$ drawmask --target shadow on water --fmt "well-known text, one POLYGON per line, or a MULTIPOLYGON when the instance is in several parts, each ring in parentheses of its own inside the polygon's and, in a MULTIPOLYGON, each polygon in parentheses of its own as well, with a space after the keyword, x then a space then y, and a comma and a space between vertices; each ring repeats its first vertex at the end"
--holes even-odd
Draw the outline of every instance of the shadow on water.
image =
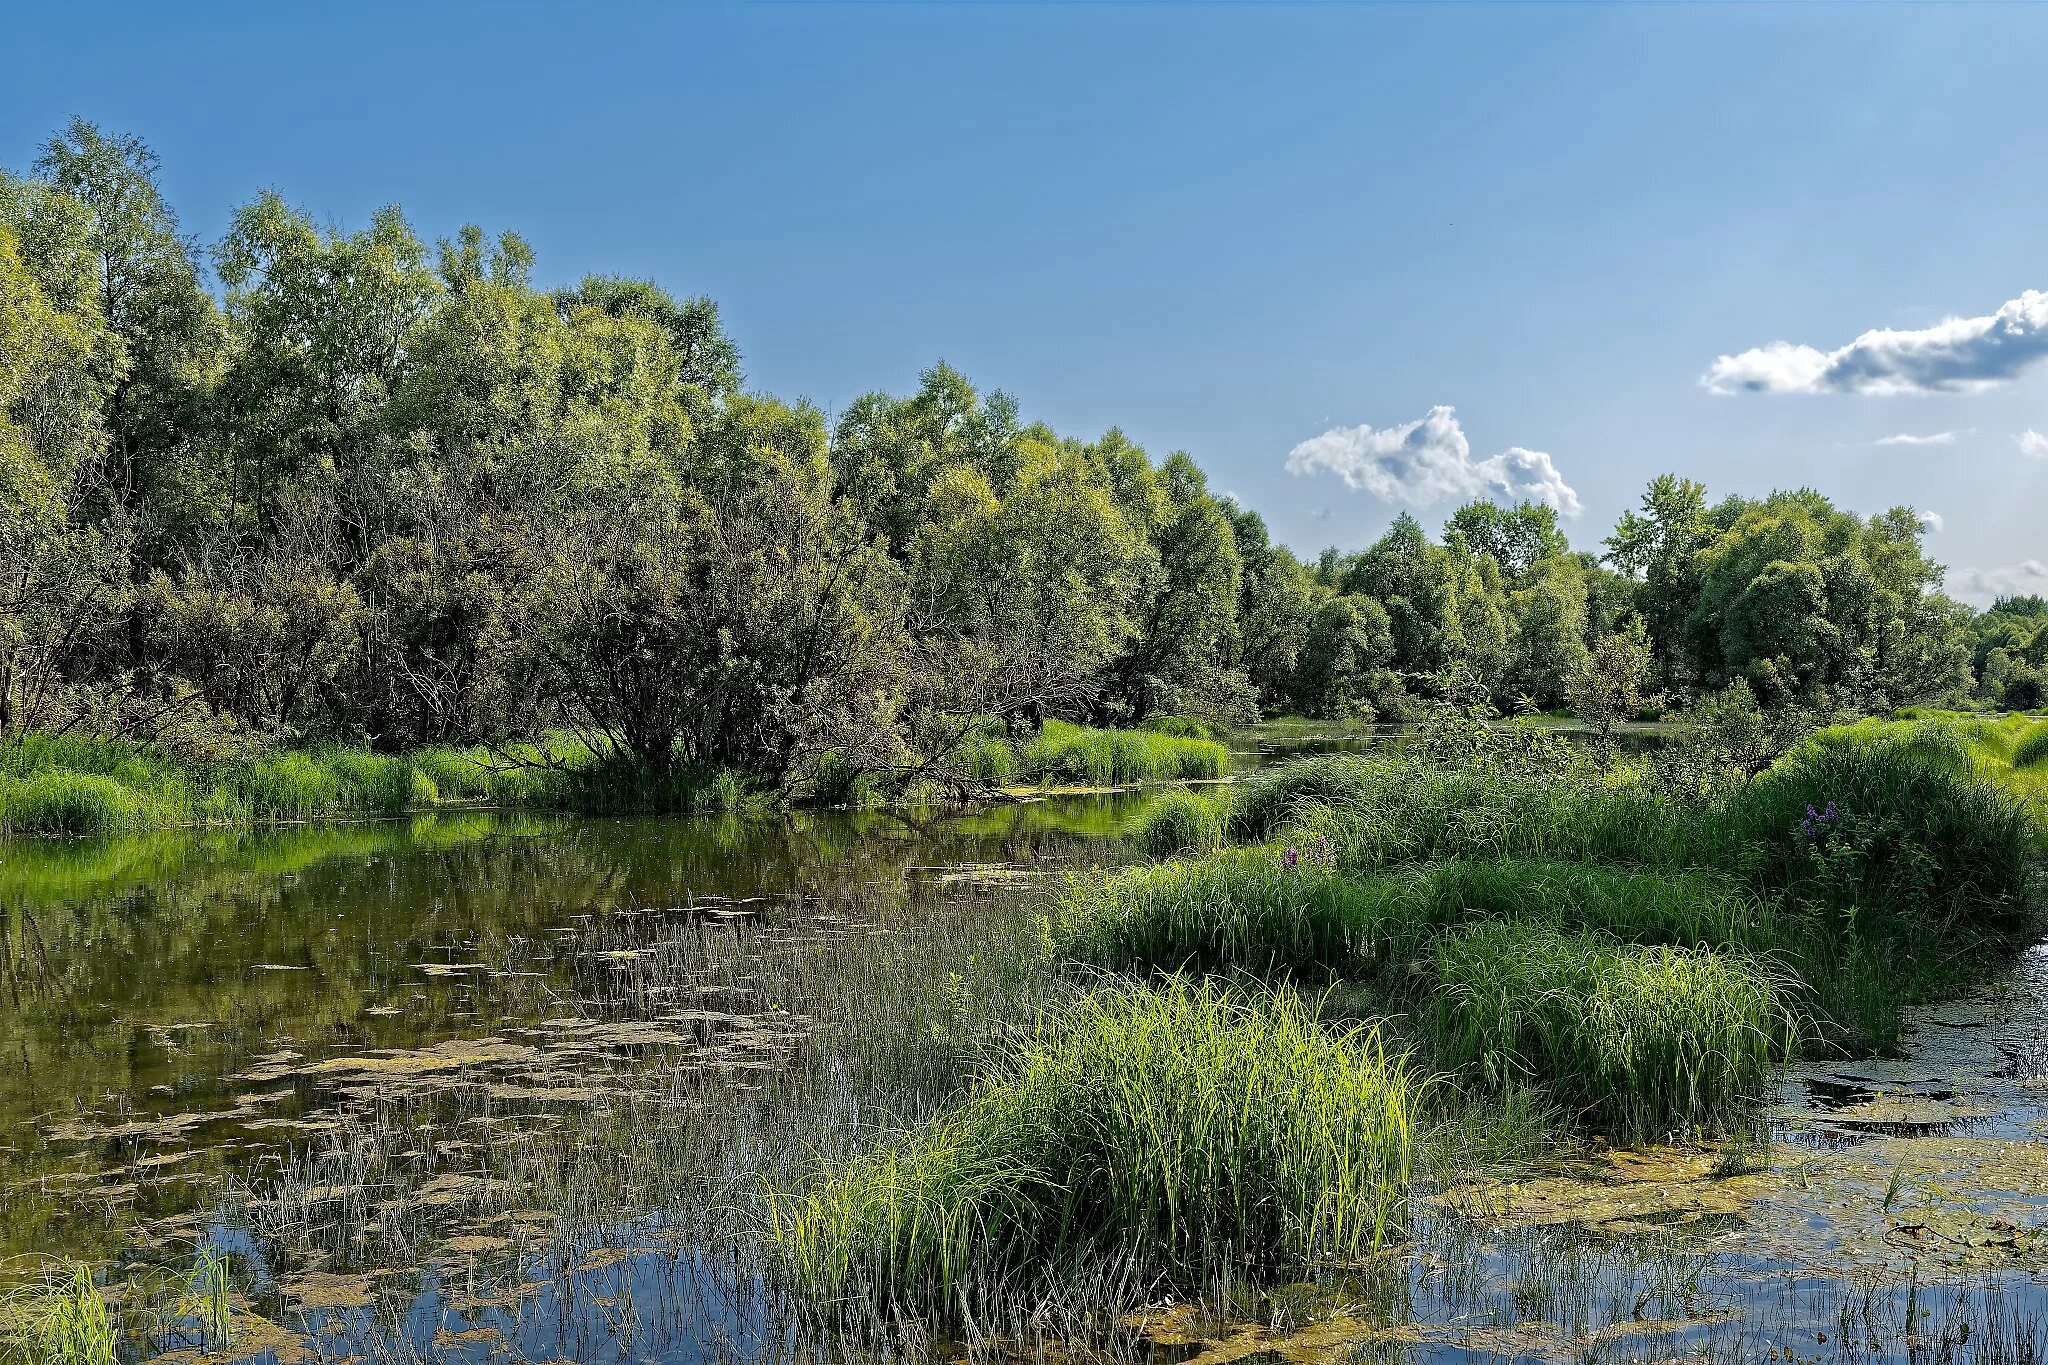
MULTIPOLYGON (((88 1257, 124 1280, 187 1263, 200 1243, 230 1253, 242 1327, 220 1358, 749 1361, 882 1356, 1220 1361, 1414 1359, 2033 1361, 2042 1356, 2048 1235, 2048 960, 2037 954, 1974 999, 1924 1011, 1900 1056, 1795 1070, 1770 1108, 1768 1142, 1640 1153, 1578 1147, 1511 1181, 1451 1170, 1421 1192, 1413 1239, 1385 1257, 1262 1290, 1221 1283, 1196 1306, 1136 1285, 1066 1304, 1020 1304, 971 1348, 928 1338, 910 1321, 852 1342, 808 1325, 772 1288, 758 1240, 766 1190, 932 1111, 972 1075, 990 1040, 1045 1000, 1034 907, 1042 888, 1071 868, 1130 856, 1118 835, 1151 798, 1128 793, 1061 798, 942 815, 826 814, 767 820, 556 820, 473 812, 390 824, 0 847, 0 1257, 0 1274, 30 1275, 38 1253, 88 1257)), ((1381 738, 1283 729, 1248 744, 1268 758, 1381 738)))

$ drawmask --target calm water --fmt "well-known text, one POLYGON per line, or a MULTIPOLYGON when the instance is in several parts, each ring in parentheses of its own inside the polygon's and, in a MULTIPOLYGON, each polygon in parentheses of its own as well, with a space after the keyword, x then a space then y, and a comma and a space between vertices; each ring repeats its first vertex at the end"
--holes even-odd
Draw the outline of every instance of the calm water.
MULTIPOLYGON (((1119 837, 1148 798, 1130 794, 1041 801, 946 819, 842 814, 758 821, 549 820, 481 813, 305 830, 0 847, 0 1258, 0 1273, 28 1274, 33 1252, 82 1255, 131 1275, 186 1265, 201 1242, 231 1251, 245 1323, 229 1356, 695 1361, 843 1357, 850 1349, 793 1326, 746 1247, 765 1185, 944 1103, 990 1035, 1032 1005, 1036 899, 1067 870, 1131 856, 1119 837)), ((1092 1327, 1083 1355, 1170 1360, 1429 1358, 2036 1359, 2048 1256, 2048 960, 2030 954, 1975 998, 1926 1012, 1903 1056, 1800 1069, 1772 1105, 1769 1146, 1639 1154, 1581 1150, 1541 1177, 1503 1187, 1436 1170, 1413 1244, 1381 1263, 1201 1309, 1171 1306, 1092 1327)), ((1372 738, 1273 731, 1240 745, 1239 766, 1372 738)))

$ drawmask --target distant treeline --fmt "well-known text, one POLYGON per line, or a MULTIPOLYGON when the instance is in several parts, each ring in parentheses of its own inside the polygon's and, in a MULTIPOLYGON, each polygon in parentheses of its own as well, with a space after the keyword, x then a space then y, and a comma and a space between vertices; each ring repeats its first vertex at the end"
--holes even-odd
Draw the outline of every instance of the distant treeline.
MULTIPOLYGON (((74 122, 30 169, 0 180, 0 731, 81 731, 204 748, 312 737, 395 750, 572 729, 648 765, 734 768, 777 781, 819 765, 931 778, 999 726, 1021 733, 1054 716, 1115 725, 1166 713, 1232 722, 1270 711, 1399 717, 1448 676, 1505 708, 1611 704, 1745 685, 1761 703, 1855 712, 1973 687, 1971 613, 1942 596, 1908 508, 1861 520, 1810 491, 1710 503, 1699 484, 1660 477, 1598 555, 1572 551, 1548 507, 1464 506, 1433 540, 1407 515, 1366 551, 1301 562, 1178 453, 1156 462, 1115 429, 1090 442, 1058 434, 940 363, 909 397, 867 394, 836 417, 748 390, 714 303, 620 277, 538 288, 525 242, 471 228, 430 248, 392 207, 355 233, 325 229, 269 191, 252 200, 207 253, 181 235, 145 145, 74 122)), ((1977 650, 2000 697, 2039 672, 2040 635, 1977 650)))

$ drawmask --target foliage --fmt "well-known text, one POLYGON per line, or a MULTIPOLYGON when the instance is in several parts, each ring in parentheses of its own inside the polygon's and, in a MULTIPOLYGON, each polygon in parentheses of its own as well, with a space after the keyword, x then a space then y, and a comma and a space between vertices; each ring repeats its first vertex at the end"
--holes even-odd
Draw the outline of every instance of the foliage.
POLYGON ((1500 711, 1574 704, 1605 732, 1652 688, 1680 697, 1742 685, 1767 710, 1851 714, 1968 689, 2006 706, 2044 700, 2039 604, 2006 600, 1974 625, 1942 595, 1906 508, 1859 520, 1808 490, 1709 504, 1700 485, 1662 477, 1608 542, 1607 564, 1571 549, 1551 508, 1474 502, 1451 513, 1438 541, 1405 513, 1364 551, 1300 561, 1178 451, 1158 461, 1114 428, 1089 441, 1024 420, 1016 400, 937 363, 908 395, 863 394, 836 417, 746 390, 715 302, 611 275, 544 289, 525 241, 471 227, 429 244, 393 205, 346 232, 266 191, 240 207, 209 254, 218 295, 158 187, 158 162, 143 142, 74 121, 24 176, 0 175, 0 736, 41 728, 161 740, 191 725, 234 727, 258 748, 305 740, 394 752, 567 731, 646 770, 742 770, 764 788, 799 787, 825 754, 867 776, 870 791, 973 790, 1009 775, 987 728, 1029 755, 1050 719, 1123 727, 1166 715, 1227 726, 1276 708, 1316 717, 1407 718, 1432 700, 1434 677, 1456 671, 1500 711))

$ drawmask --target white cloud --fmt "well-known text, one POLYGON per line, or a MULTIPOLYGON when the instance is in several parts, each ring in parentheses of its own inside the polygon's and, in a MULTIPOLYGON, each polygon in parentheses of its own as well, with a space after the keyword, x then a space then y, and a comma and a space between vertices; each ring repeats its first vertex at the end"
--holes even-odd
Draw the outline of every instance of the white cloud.
POLYGON ((1944 519, 1938 512, 1930 511, 1922 511, 1918 513, 1921 530, 1931 532, 1939 532, 1944 529, 1944 519))
POLYGON ((1914 330, 1877 329, 1867 332, 1832 352, 1782 341, 1719 358, 1700 381, 1713 392, 1846 393, 1869 395, 1979 391, 2012 380, 2025 367, 2048 356, 2048 292, 2029 289, 1988 316, 1948 319, 1931 327, 1914 330))
POLYGON ((2028 559, 2017 564, 1998 568, 1953 570, 1947 575, 1946 587, 1951 596, 1979 607, 1988 607, 1997 597, 2030 594, 2048 594, 2048 565, 2037 559, 2028 559))
POLYGON ((1953 444, 1957 434, 1951 430, 1924 435, 1901 433, 1881 438, 1873 443, 1878 446, 1921 446, 1953 444))
POLYGON ((1487 459, 1475 459, 1452 406, 1437 406, 1418 421, 1378 430, 1368 425, 1334 428, 1293 447, 1285 467, 1296 476, 1326 471, 1337 474, 1349 487, 1365 490, 1387 501, 1426 507, 1449 498, 1467 499, 1498 494, 1505 500, 1541 502, 1568 516, 1576 516, 1583 506, 1577 494, 1565 481, 1548 454, 1516 446, 1487 459))
POLYGON ((2036 430, 2030 429, 2017 435, 2015 439, 2023 453, 2031 457, 2048 459, 2048 436, 2036 430))

